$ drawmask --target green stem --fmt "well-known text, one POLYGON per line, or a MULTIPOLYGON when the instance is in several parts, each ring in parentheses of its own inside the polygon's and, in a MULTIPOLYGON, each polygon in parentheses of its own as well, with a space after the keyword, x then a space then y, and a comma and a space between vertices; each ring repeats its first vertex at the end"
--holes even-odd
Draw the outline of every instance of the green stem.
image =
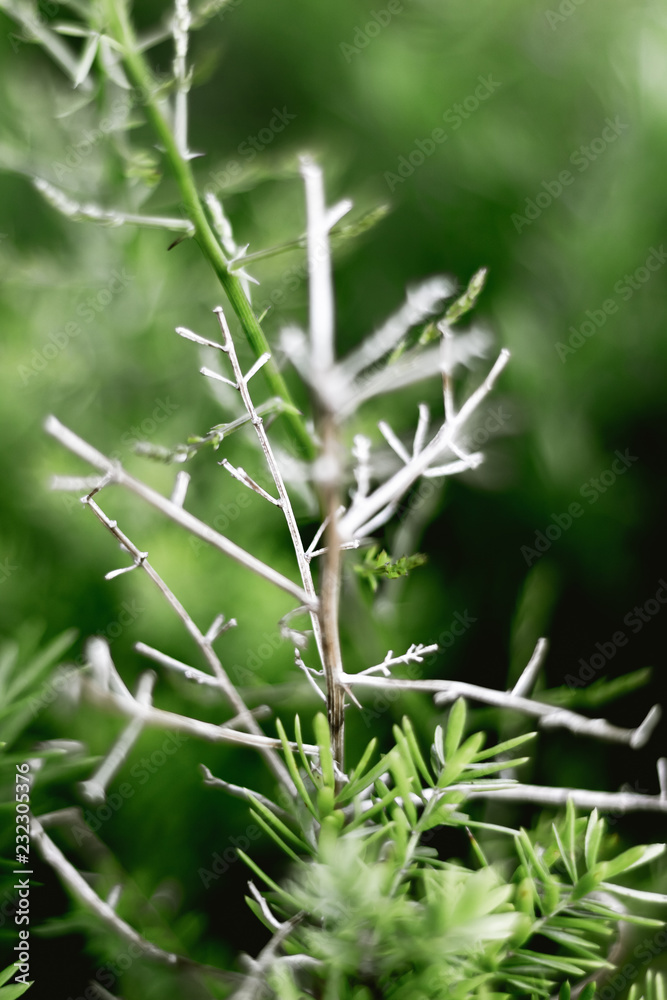
MULTIPOLYGON (((107 0, 107 10, 110 27, 123 47, 125 65, 135 86, 140 90, 147 116, 157 133, 180 190, 183 206, 195 229, 194 238, 216 274, 256 356, 270 352, 269 344, 248 301, 238 278, 229 271, 228 262, 212 228, 198 194, 194 177, 188 161, 182 156, 171 128, 155 98, 158 86, 139 48, 128 14, 126 0, 107 0)), ((315 457, 315 448, 301 417, 295 412, 296 408, 283 377, 272 359, 261 369, 272 392, 283 399, 288 405, 285 415, 305 457, 311 459, 315 457)))

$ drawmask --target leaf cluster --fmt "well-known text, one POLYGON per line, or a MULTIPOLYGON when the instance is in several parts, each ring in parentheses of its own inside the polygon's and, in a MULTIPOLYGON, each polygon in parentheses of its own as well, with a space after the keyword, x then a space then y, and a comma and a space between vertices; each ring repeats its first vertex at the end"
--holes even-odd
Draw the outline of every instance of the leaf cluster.
MULTIPOLYGON (((652 860, 664 850, 662 846, 637 846, 612 857, 604 822, 594 810, 590 817, 578 817, 570 801, 563 817, 542 832, 541 840, 523 828, 504 827, 473 817, 466 801, 473 791, 509 784, 501 773, 528 760, 507 756, 535 736, 531 732, 487 748, 481 731, 465 737, 466 705, 461 699, 452 707, 446 729, 437 726, 428 761, 423 754, 409 719, 394 727, 394 747, 372 764, 377 741, 371 740, 345 785, 339 787, 330 753, 326 719, 318 715, 314 726, 321 757, 316 766, 302 749, 298 767, 280 725, 288 765, 299 794, 291 814, 277 813, 255 798, 251 814, 292 861, 291 875, 282 885, 275 882, 244 853, 242 858, 267 887, 265 903, 248 897, 252 910, 270 929, 290 927, 279 957, 274 956, 264 972, 275 997, 297 1000, 305 995, 340 1000, 392 1000, 520 996, 549 997, 560 989, 567 998, 570 982, 580 982, 614 968, 608 957, 621 921, 659 928, 661 921, 633 915, 613 901, 605 888, 611 879, 652 860), (472 863, 442 857, 431 843, 438 827, 459 828, 469 836, 472 863), (505 847, 502 860, 489 863, 482 848, 485 836, 503 834, 505 847)), ((298 716, 294 725, 297 744, 304 746, 298 716)))
POLYGON ((404 556, 392 561, 387 552, 378 546, 372 546, 366 553, 363 561, 355 565, 354 569, 369 585, 372 591, 376 593, 378 586, 378 578, 394 579, 407 576, 411 570, 425 564, 428 556, 419 552, 408 556, 404 556))

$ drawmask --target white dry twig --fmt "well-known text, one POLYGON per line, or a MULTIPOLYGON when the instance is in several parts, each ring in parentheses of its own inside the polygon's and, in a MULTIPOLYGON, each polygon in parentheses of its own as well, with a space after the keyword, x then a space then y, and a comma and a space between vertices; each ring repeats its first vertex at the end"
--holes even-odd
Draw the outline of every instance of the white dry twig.
MULTIPOLYGON (((132 719, 108 753, 99 767, 92 777, 86 781, 80 783, 79 787, 86 799, 90 802, 100 803, 105 800, 107 787, 125 760, 129 752, 139 736, 144 724, 138 719, 132 719)), ((140 677, 135 698, 137 703, 150 705, 153 687, 157 676, 152 671, 148 671, 140 677)))
POLYGON ((226 620, 224 614, 218 614, 204 637, 206 643, 210 645, 222 634, 230 629, 237 627, 237 622, 234 618, 226 620))
POLYGON ((415 432, 413 443, 413 457, 419 454, 423 449, 425 443, 430 421, 429 409, 427 404, 421 403, 418 408, 419 415, 417 428, 415 432))
POLYGON ((667 813, 667 802, 658 796, 623 791, 611 793, 602 791, 560 787, 551 787, 527 784, 517 782, 507 787, 494 789, 478 789, 472 784, 466 794, 466 799, 485 798, 500 799, 515 802, 527 802, 538 805, 551 806, 564 806, 570 799, 575 806, 585 809, 592 809, 596 808, 600 811, 616 811, 624 813, 634 811, 667 813))
POLYGON ((187 0, 175 0, 175 10, 172 27, 175 50, 173 64, 174 77, 176 84, 176 92, 174 102, 174 136, 180 156, 185 160, 190 158, 188 146, 188 94, 190 87, 190 76, 186 65, 191 17, 187 0))
POLYGON ((45 831, 41 819, 30 815, 30 832, 31 838, 45 862, 51 866, 74 897, 85 906, 110 930, 124 941, 136 947, 142 957, 162 965, 173 968, 181 968, 223 979, 229 982, 238 982, 238 977, 223 970, 199 963, 185 956, 164 950, 143 937, 116 913, 112 905, 105 901, 93 890, 85 879, 66 857, 45 831))
POLYGON ((220 685, 217 678, 159 651, 141 642, 137 642, 134 647, 136 652, 149 658, 166 668, 180 673, 188 680, 193 681, 198 684, 220 689, 220 685))
POLYGON ((142 955, 164 965, 173 966, 184 959, 179 955, 165 951, 139 935, 132 927, 119 917, 109 905, 99 897, 46 833, 38 819, 31 817, 31 838, 45 861, 55 869, 63 882, 78 900, 90 909, 105 925, 124 940, 135 945, 142 955))
POLYGON ((326 694, 320 689, 315 680, 315 676, 324 676, 324 670, 318 671, 306 665, 301 657, 299 649, 295 647, 294 654, 295 665, 302 670, 306 678, 318 697, 326 703, 327 701, 326 694))
POLYGON ((666 801, 667 801, 667 758, 659 758, 657 762, 657 767, 660 793, 660 797, 666 801))
MULTIPOLYGON (((310 544, 305 552, 305 555, 308 560, 312 559, 315 555, 326 551, 326 548, 322 548, 316 551, 315 552, 317 544, 329 525, 331 515, 327 514, 316 532, 310 544)), ((336 512, 336 516, 339 517, 346 509, 344 505, 340 505, 336 512)))
POLYGON ((310 368, 312 373, 330 373, 334 364, 334 313, 330 249, 328 236, 332 217, 327 215, 321 171, 311 158, 303 156, 301 160, 301 173, 305 183, 307 214, 307 247, 309 282, 309 306, 311 347, 310 368))
POLYGON ((393 650, 389 650, 384 660, 380 663, 365 669, 355 676, 368 675, 380 672, 386 677, 390 676, 390 667, 404 663, 416 662, 421 663, 426 655, 438 651, 438 644, 425 645, 421 644, 412 644, 404 654, 397 656, 393 656, 393 650))
POLYGON ((117 671, 114 664, 110 653, 108 641, 100 636, 93 636, 86 642, 86 655, 91 674, 95 682, 100 689, 114 691, 122 697, 132 701, 133 697, 117 671))
POLYGON ((204 523, 125 471, 120 464, 113 462, 66 427, 52 415, 45 421, 45 430, 76 455, 111 476, 111 481, 127 488, 197 537, 210 544, 258 575, 294 596, 309 607, 313 606, 313 598, 308 596, 303 589, 204 523))
POLYGON ((355 674, 344 674, 342 679, 345 684, 395 690, 409 690, 435 694, 437 704, 443 697, 446 704, 454 697, 464 697, 484 703, 538 717, 543 728, 565 728, 577 734, 592 736, 605 741, 625 744, 637 749, 645 745, 659 719, 659 707, 654 706, 640 725, 634 729, 627 729, 615 726, 604 719, 592 719, 574 712, 531 699, 461 681, 428 679, 416 680, 390 678, 384 679, 371 676, 366 672, 355 674))
POLYGON ((454 418, 444 423, 429 443, 390 478, 357 505, 356 509, 351 509, 340 519, 338 527, 342 539, 347 541, 359 535, 362 525, 369 534, 367 525, 375 515, 396 503, 415 481, 428 470, 432 463, 448 449, 452 450, 452 445, 463 426, 493 387, 497 379, 509 360, 509 352, 503 349, 485 380, 468 398, 454 418))
POLYGON ((75 221, 89 220, 112 226, 118 226, 129 224, 185 233, 186 236, 192 236, 195 230, 194 226, 188 219, 157 216, 148 216, 111 209, 105 209, 93 203, 79 203, 43 178, 36 177, 32 179, 34 186, 51 206, 67 217, 75 221))
POLYGON ((278 958, 277 953, 283 943, 303 918, 304 912, 299 912, 281 924, 274 916, 264 898, 255 887, 253 882, 249 880, 248 885, 252 895, 257 902, 266 921, 275 932, 268 944, 264 947, 256 959, 244 956, 250 974, 241 988, 234 993, 233 1000, 251 1000, 264 994, 265 990, 265 973, 278 958))
MULTIPOLYGON (((214 676, 210 678, 211 686, 217 686, 240 717, 246 717, 248 731, 262 736, 262 731, 225 671, 211 644, 213 640, 203 634, 187 611, 148 560, 146 552, 141 554, 130 538, 121 531, 116 521, 111 521, 90 494, 83 499, 98 519, 133 557, 135 561, 149 577, 178 616, 201 651, 214 676)), ((91 640, 89 647, 101 662, 101 668, 123 686, 119 693, 130 696, 113 664, 106 642, 99 647, 98 640, 91 640)), ((294 795, 295 790, 293 782, 280 757, 272 750, 265 750, 264 754, 268 765, 278 780, 294 795)), ((192 678, 202 683, 210 683, 201 679, 210 676, 192 667, 192 678)), ((174 667, 179 662, 158 653, 164 659, 152 656, 164 665, 174 667)), ((217 618, 211 627, 214 633, 220 623, 217 618)), ((233 619, 225 627, 230 627, 233 619)))
POLYGON ((433 373, 438 370, 440 362, 440 352, 438 346, 424 350, 415 349, 401 356, 398 360, 375 371, 367 377, 363 377, 347 386, 340 376, 340 369, 335 370, 336 380, 333 384, 338 386, 339 397, 337 407, 339 420, 349 416, 365 402, 372 398, 432 377, 433 373))
POLYGON ((319 654, 322 658, 322 641, 320 617, 318 613, 319 603, 309 563, 304 548, 293 507, 261 417, 254 405, 248 387, 248 381, 256 369, 254 365, 247 375, 243 376, 227 321, 222 308, 218 306, 215 310, 223 336, 223 344, 218 346, 228 355, 236 381, 235 385, 240 394, 258 438, 278 494, 278 501, 268 495, 266 497, 282 509, 290 536, 301 578, 306 599, 303 603, 310 611, 314 634, 319 654))
POLYGON ((190 481, 190 474, 181 469, 176 476, 174 485, 170 499, 173 504, 178 507, 183 508, 190 481))
POLYGON ((200 763, 200 769, 204 777, 204 784, 210 787, 217 787, 222 789, 228 793, 249 802, 255 799, 284 821, 292 822, 293 818, 290 814, 264 795, 251 789, 228 782, 213 775, 209 768, 200 763))
POLYGON ((370 455, 371 449, 371 440, 366 436, 358 433, 354 438, 352 453, 356 461, 354 472, 357 487, 352 497, 352 508, 367 496, 370 488, 371 480, 370 455))
MULTIPOLYGON (((134 698, 124 698, 102 690, 90 682, 82 681, 83 694, 94 704, 102 708, 108 708, 128 717, 141 719, 145 725, 182 733, 214 743, 227 743, 259 750, 269 749, 281 750, 283 745, 279 739, 253 733, 240 732, 225 725, 219 726, 175 713, 139 704, 134 698)), ((302 748, 306 753, 315 755, 320 752, 316 745, 302 744, 302 748)), ((299 747, 295 742, 288 742, 289 749, 297 752, 299 747)))
POLYGON ((280 500, 273 497, 266 491, 241 467, 235 467, 225 458, 219 464, 223 466, 233 477, 274 505, 281 507, 282 505, 280 500))
POLYGON ((434 314, 444 300, 452 295, 455 287, 449 278, 443 276, 430 279, 416 286, 408 288, 405 302, 396 313, 392 315, 378 331, 363 341, 361 345, 341 362, 341 367, 348 381, 350 381, 391 351, 410 329, 434 314))
POLYGON ((515 697, 528 695, 536 683, 537 677, 546 657, 548 650, 548 640, 545 638, 539 638, 531 658, 518 679, 511 692, 515 697))

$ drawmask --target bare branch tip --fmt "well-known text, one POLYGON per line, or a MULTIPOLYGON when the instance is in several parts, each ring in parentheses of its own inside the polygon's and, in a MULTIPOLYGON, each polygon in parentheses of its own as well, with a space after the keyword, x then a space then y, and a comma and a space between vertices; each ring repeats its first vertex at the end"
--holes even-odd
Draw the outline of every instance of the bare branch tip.
POLYGON ((650 739, 662 715, 662 710, 660 705, 654 704, 643 721, 634 731, 629 741, 630 745, 633 749, 642 749, 650 739))

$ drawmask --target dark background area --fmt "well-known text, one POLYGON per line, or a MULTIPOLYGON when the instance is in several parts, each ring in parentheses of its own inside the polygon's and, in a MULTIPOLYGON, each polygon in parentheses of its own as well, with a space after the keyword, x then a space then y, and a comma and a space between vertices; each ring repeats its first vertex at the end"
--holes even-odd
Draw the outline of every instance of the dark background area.
MULTIPOLYGON (((505 688, 515 680, 541 634, 551 641, 541 687, 562 687, 621 629, 628 637, 585 684, 652 667, 650 684, 609 704, 584 709, 631 728, 663 694, 665 613, 662 605, 638 628, 623 620, 654 598, 667 574, 664 546, 664 437, 667 384, 664 162, 667 152, 667 22, 660 2, 579 3, 407 0, 390 8, 343 1, 335 5, 236 0, 192 39, 191 145, 201 188, 215 184, 240 245, 252 252, 300 236, 306 225, 296 156, 307 149, 324 164, 329 202, 354 198, 353 218, 382 204, 391 208, 383 222, 335 252, 338 341, 341 356, 402 303, 407 285, 442 272, 464 287, 478 267, 489 267, 488 282, 472 318, 461 325, 490 329, 496 345, 488 360, 458 382, 459 399, 480 379, 500 346, 511 349, 512 359, 474 429, 488 456, 482 467, 412 502, 411 531, 389 526, 383 542, 395 558, 406 544, 429 555, 427 566, 383 587, 375 613, 350 564, 343 599, 345 662, 355 671, 415 642, 433 642, 465 613, 476 621, 423 672, 505 688), (574 503, 584 511, 537 559, 526 552, 574 503), (276 109, 295 118, 265 142, 276 109), (626 472, 611 474, 617 452, 631 456, 626 472)), ((192 240, 167 252, 169 233, 69 222, 43 201, 28 179, 38 174, 80 200, 150 214, 180 214, 172 179, 153 187, 162 163, 144 126, 84 146, 111 95, 101 90, 78 108, 66 80, 37 47, 19 41, 12 21, 0 14, 0 397, 2 490, 0 496, 0 634, 23 658, 73 624, 80 632, 70 656, 80 658, 87 635, 106 633, 118 668, 130 682, 145 665, 132 649, 139 639, 188 661, 194 655, 183 629, 138 572, 103 581, 126 558, 76 499, 47 490, 50 474, 85 471, 41 430, 48 412, 167 493, 175 470, 133 455, 135 439, 171 446, 230 417, 230 399, 200 379, 198 349, 173 335, 178 324, 213 337, 221 292, 192 240), (116 638, 122 608, 134 609, 116 638)), ((240 949, 256 954, 264 933, 242 901, 248 873, 239 862, 205 888, 200 872, 248 829, 246 807, 203 785, 196 765, 266 792, 272 787, 259 759, 189 742, 143 784, 131 769, 160 749, 165 736, 147 731, 116 783, 129 782, 134 792, 98 831, 142 896, 163 906, 175 938, 147 917, 147 928, 205 961, 229 964, 240 949)), ((103 506, 151 560, 203 627, 221 610, 240 624, 217 645, 224 664, 256 704, 268 699, 289 730, 295 709, 308 720, 314 701, 294 674, 289 647, 271 639, 290 601, 190 539, 133 499, 111 491, 103 506)), ((215 463, 225 455, 254 473, 262 462, 248 435, 192 459, 188 507, 285 572, 293 572, 287 535, 257 499, 237 520, 233 512, 240 487, 215 463)), ((666 753, 664 724, 640 752, 559 733, 539 736, 531 781, 656 793, 655 759, 666 753)), ((38 907, 66 937, 35 937, 35 968, 50 968, 49 1000, 78 996, 113 945, 93 933, 83 951, 81 932, 92 927, 45 872, 38 907)), ((287 323, 307 323, 302 250, 250 265, 258 310, 279 290, 263 325, 273 346, 287 323)), ((91 709, 74 710, 61 700, 36 713, 15 752, 57 735, 82 740, 92 754, 104 754, 121 723, 91 709)), ((349 713, 350 758, 375 734, 388 742, 392 723, 408 711, 426 747, 444 714, 416 695, 380 708, 367 720, 349 713)), ((422 399, 440 416, 438 386, 427 384, 365 406, 356 425, 382 447, 376 421, 388 417, 407 442, 422 399)), ((164 989, 160 974, 133 967, 111 992, 150 999, 164 989)), ((664 823, 627 817, 613 826, 623 841, 664 839, 664 823)), ((79 802, 70 776, 40 793, 48 809, 79 802)), ((187 691, 160 675, 155 702, 182 712, 187 691)), ((280 863, 264 837, 253 843, 252 856, 276 874, 280 863)), ((135 15, 143 27, 169 15, 163 4, 142 2, 135 15)), ((472 721, 495 735, 511 723, 479 708, 472 721)), ((155 69, 169 72, 171 45, 154 49, 155 69)), ((191 711, 219 721, 221 705, 193 703, 191 711)), ((298 506, 305 533, 316 521, 305 500, 298 506)), ((300 401, 308 403, 289 368, 284 370, 300 401)), ((275 423, 276 439, 289 448, 284 428, 275 423)), ((52 22, 70 17, 63 5, 52 22)))

